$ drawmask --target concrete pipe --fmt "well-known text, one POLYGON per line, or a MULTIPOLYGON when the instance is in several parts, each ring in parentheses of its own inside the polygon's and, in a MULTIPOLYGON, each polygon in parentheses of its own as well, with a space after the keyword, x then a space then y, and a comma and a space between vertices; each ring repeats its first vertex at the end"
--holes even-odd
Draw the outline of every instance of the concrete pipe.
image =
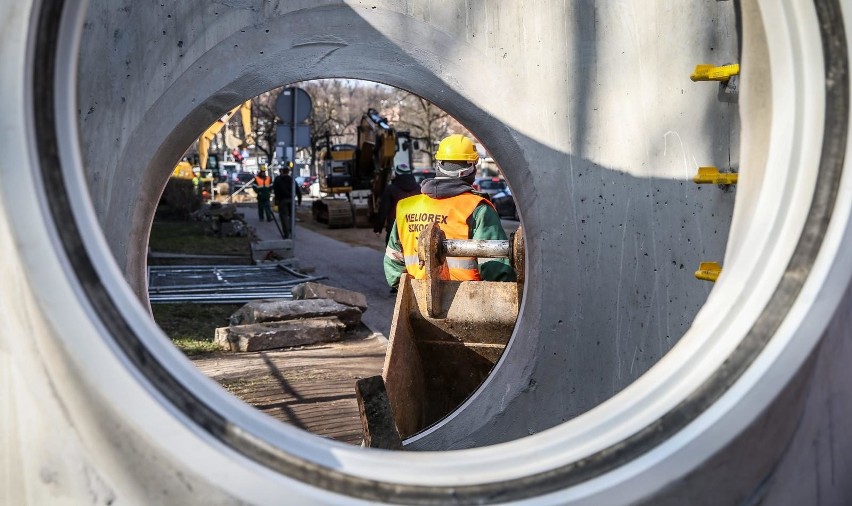
POLYGON ((847 166, 849 98, 847 35, 851 6, 839 0, 744 0, 738 2, 513 2, 509 6, 458 1, 268 2, 253 0, 166 3, 25 1, 2 5, 0 145, 4 152, 0 193, 0 319, 1 503, 279 503, 391 503, 408 504, 526 502, 541 504, 695 503, 838 504, 849 500, 852 447, 850 397, 850 266, 852 184, 847 166), (177 158, 206 125, 244 99, 283 84, 324 77, 366 78, 410 90, 445 108, 471 129, 503 167, 520 206, 526 237, 526 285, 519 323, 502 359, 484 385, 449 417, 406 443, 407 453, 360 449, 314 437, 251 410, 192 368, 152 321, 146 307, 144 274, 147 237, 159 194, 177 158), (713 83, 691 83, 689 73, 696 63, 742 63, 739 107, 713 83), (741 171, 736 191, 695 186, 688 180, 702 164, 741 171), (703 260, 722 260, 725 269, 712 289, 690 273, 703 260))

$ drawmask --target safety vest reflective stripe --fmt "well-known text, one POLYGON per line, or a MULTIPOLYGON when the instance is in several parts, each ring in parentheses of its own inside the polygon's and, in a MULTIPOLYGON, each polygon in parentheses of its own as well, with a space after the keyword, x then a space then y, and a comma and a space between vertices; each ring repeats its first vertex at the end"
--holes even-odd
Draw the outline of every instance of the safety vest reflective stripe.
MULTIPOLYGON (((470 193, 466 193, 445 199, 434 199, 425 194, 409 197, 400 201, 397 207, 397 228, 405 259, 407 272, 415 279, 424 279, 426 270, 419 265, 417 253, 417 242, 420 234, 429 223, 437 223, 448 239, 470 239, 470 232, 467 222, 475 209, 482 202, 490 203, 486 198, 470 193)), ((464 258, 447 258, 446 267, 441 274, 442 279, 463 280, 481 280, 476 258, 464 258)))
POLYGON ((399 261, 403 259, 402 253, 392 248, 388 247, 386 247, 385 255, 395 261, 399 261))
MULTIPOLYGON (((477 270, 479 264, 476 258, 470 257, 447 257, 446 261, 448 268, 453 269, 477 270)), ((405 256, 405 265, 419 266, 419 259, 417 255, 405 256)), ((486 261, 490 259, 482 259, 486 261)))
POLYGON ((446 261, 448 268, 455 269, 478 270, 478 263, 476 258, 470 257, 447 257, 446 261))

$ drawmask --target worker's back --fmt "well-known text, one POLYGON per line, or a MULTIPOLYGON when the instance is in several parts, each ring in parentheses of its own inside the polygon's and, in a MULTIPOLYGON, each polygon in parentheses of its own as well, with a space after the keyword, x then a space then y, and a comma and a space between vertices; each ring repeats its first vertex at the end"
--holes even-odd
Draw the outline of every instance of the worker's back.
MULTIPOLYGON (((424 181, 421 185, 421 195, 405 198, 398 204, 395 224, 390 235, 384 263, 386 279, 392 288, 397 287, 402 272, 407 272, 417 279, 423 276, 416 254, 419 234, 428 223, 436 221, 449 239, 506 240, 507 237, 497 212, 484 196, 475 192, 469 182, 458 178, 438 177, 424 181)), ((507 259, 492 259, 458 258, 451 261, 452 265, 448 265, 448 279, 465 280, 513 281, 518 279, 507 259)))
POLYGON ((383 227, 388 231, 388 237, 396 219, 396 211, 398 203, 405 198, 421 193, 420 186, 412 174, 398 174, 393 180, 385 189, 381 197, 380 205, 373 232, 380 233, 383 227))

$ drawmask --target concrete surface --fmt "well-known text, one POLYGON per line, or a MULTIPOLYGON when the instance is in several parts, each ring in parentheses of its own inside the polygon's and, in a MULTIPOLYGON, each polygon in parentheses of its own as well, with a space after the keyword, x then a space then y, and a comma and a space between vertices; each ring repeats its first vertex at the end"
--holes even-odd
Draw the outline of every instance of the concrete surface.
POLYGON ((0 338, 1 479, 5 503, 255 503, 417 503, 518 501, 589 504, 638 503, 849 503, 849 483, 832 477, 850 467, 849 411, 841 404, 849 398, 849 340, 850 225, 848 40, 849 4, 840 0, 715 2, 627 1, 544 2, 314 1, 272 2, 253 0, 165 3, 95 0, 87 4, 25 0, 2 6, 0 149, 16 156, 0 163, 0 173, 16 185, 0 185, 1 331, 0 338), (173 165, 198 134, 229 108, 267 89, 308 79, 341 76, 379 81, 418 93, 463 121, 503 167, 527 228, 527 280, 518 328, 486 384, 458 410, 406 448, 460 451, 393 454, 346 448, 282 428, 231 401, 166 342, 144 309, 146 241, 157 200, 173 165), (742 133, 736 104, 718 101, 716 84, 689 81, 694 64, 741 61, 742 133), (688 182, 700 164, 741 169, 740 185, 730 194, 688 182), (693 280, 691 272, 701 260, 722 260, 725 270, 714 286, 693 280), (748 436, 757 450, 743 451, 748 436))
POLYGON ((324 298, 331 299, 339 303, 358 308, 362 311, 366 311, 368 305, 366 297, 363 293, 330 286, 329 285, 315 282, 307 282, 296 286, 292 290, 292 294, 295 299, 311 299, 324 298))
POLYGON ((346 324, 348 328, 356 328, 361 322, 361 311, 357 308, 341 304, 329 299, 296 300, 292 299, 261 299, 251 301, 240 308, 230 316, 229 321, 230 325, 237 325, 272 322, 317 317, 335 317, 346 324))
MULTIPOLYGON (((518 331, 509 352, 513 365, 495 370, 498 397, 509 387, 512 407, 503 415, 484 415, 496 400, 487 396, 458 417, 458 427, 431 435, 435 448, 484 445, 540 432, 602 403, 638 378, 674 346, 689 327, 713 286, 691 276, 700 261, 723 260, 735 193, 695 185, 689 180, 699 165, 739 166, 737 106, 717 101, 715 83, 692 83, 688 77, 695 63, 736 61, 737 42, 732 2, 701 2, 673 9, 662 3, 652 10, 638 4, 550 4, 545 10, 518 4, 510 8, 453 4, 459 9, 409 10, 405 2, 384 2, 380 8, 337 2, 315 5, 289 3, 273 12, 264 4, 158 6, 146 9, 99 0, 91 4, 81 43, 79 102, 80 133, 93 202, 109 245, 132 287, 144 298, 144 244, 158 195, 175 162, 201 129, 239 101, 283 83, 333 75, 371 79, 411 90, 451 112, 474 133, 504 170, 527 227, 528 289, 518 331), (656 40, 663 25, 672 40, 690 41, 687 51, 656 40), (511 388, 535 381, 538 389, 511 388), (547 381, 556 373, 563 381, 547 381)), ((329 255, 320 254, 317 267, 365 287, 378 276, 355 258, 353 270, 321 265, 329 255)))
POLYGON ((221 327, 216 329, 214 343, 222 350, 237 352, 253 352, 271 350, 338 341, 342 340, 346 325, 336 317, 310 317, 296 321, 278 321, 221 327))

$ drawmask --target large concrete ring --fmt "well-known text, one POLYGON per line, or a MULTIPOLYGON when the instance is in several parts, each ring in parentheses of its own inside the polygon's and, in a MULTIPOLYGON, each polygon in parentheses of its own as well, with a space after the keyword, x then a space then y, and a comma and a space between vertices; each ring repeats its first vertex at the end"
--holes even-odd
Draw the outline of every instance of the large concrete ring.
MULTIPOLYGON (((521 23, 480 31, 478 23, 500 14, 460 5, 433 13, 428 2, 275 6, 240 0, 172 6, 54 1, 0 7, 4 27, 0 146, 15 157, 0 164, 0 277, 2 289, 0 348, 0 430, 5 440, 0 468, 10 503, 120 499, 134 503, 278 502, 431 504, 524 501, 549 504, 684 503, 712 497, 715 502, 807 503, 812 493, 828 501, 850 498, 848 486, 819 480, 824 465, 849 470, 852 436, 831 429, 850 423, 848 375, 852 264, 842 256, 852 245, 852 176, 846 166, 849 146, 848 6, 836 0, 743 1, 738 19, 742 26, 742 134, 723 148, 740 143, 741 178, 729 232, 714 240, 668 235, 675 226, 711 226, 703 211, 730 214, 733 195, 697 194, 669 172, 637 169, 647 161, 665 163, 667 150, 631 150, 630 117, 660 128, 658 140, 682 135, 666 126, 689 124, 676 113, 686 102, 666 96, 655 111, 593 91, 608 81, 628 85, 600 56, 607 46, 577 24, 572 63, 578 83, 536 80, 527 70, 560 61, 554 33, 521 23), (150 319, 144 300, 145 247, 156 200, 176 159, 199 131, 232 105, 277 85, 320 77, 369 78, 414 91, 456 115, 487 146, 504 169, 521 206, 526 235, 527 287, 518 327, 506 353, 484 386, 447 419, 407 443, 412 452, 364 450, 316 438, 250 410, 192 368, 150 319), (637 299, 621 288, 639 277, 644 256, 686 260, 709 251, 724 256, 725 270, 711 292, 682 286, 689 277, 666 271, 667 284, 630 285, 637 299), (650 297, 648 314, 675 303, 685 307, 671 342, 636 368, 643 295, 650 297), (588 106, 590 100, 611 112, 625 106, 623 147, 594 130, 613 128, 611 116, 588 106), (598 296, 618 310, 610 328, 594 308, 578 309, 578 301, 598 296), (675 217, 641 219, 635 215, 669 205, 675 217), (601 216, 596 241, 585 241, 585 220, 601 216), (596 254, 605 266, 589 278, 596 254), (281 35, 272 46, 262 40, 268 32, 281 35), (597 72, 595 80, 583 83, 582 71, 597 72), (607 184, 621 190, 595 196, 607 184), (502 32, 517 42, 500 46, 502 32), (598 140, 614 144, 590 151, 598 140), (837 454, 818 453, 827 443, 837 454)), ((696 39, 683 42, 695 55, 671 55, 642 46, 642 21, 668 19, 669 13, 631 12, 637 19, 620 27, 638 41, 632 51, 648 52, 648 66, 668 76, 664 63, 709 56, 716 46, 737 47, 713 14, 725 1, 693 8, 696 39)), ((706 120, 707 147, 696 141, 691 152, 709 156, 734 122, 697 88, 683 92, 706 120)), ((628 11, 604 4, 530 9, 530 22, 623 18, 628 11)), ((504 16, 525 18, 523 4, 504 16)), ((666 33, 661 45, 672 46, 677 33, 666 33)))

